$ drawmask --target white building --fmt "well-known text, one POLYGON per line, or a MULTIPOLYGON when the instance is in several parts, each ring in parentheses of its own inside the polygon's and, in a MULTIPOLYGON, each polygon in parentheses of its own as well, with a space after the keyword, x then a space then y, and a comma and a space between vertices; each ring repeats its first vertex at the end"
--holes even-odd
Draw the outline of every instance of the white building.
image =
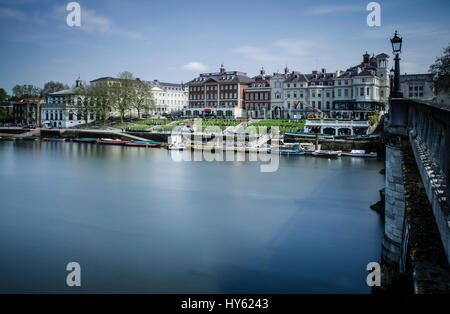
MULTIPOLYGON (((188 88, 183 84, 161 82, 157 80, 151 81, 142 81, 150 85, 155 107, 147 112, 142 112, 142 114, 152 115, 156 115, 176 113, 181 113, 184 108, 188 106, 188 88)), ((91 84, 110 84, 116 81, 120 81, 120 79, 111 77, 104 77, 91 81, 91 84)), ((133 109, 132 114, 137 116, 137 111, 133 109)), ((139 77, 136 81, 141 81, 139 77)))
MULTIPOLYGON (((51 93, 47 96, 47 102, 41 106, 41 124, 45 126, 63 128, 67 128, 86 123, 85 119, 81 115, 77 115, 77 111, 74 107, 78 101, 82 101, 83 96, 77 94, 76 88, 81 86, 82 82, 79 80, 76 81, 76 87, 73 89, 62 90, 57 92, 51 93)), ((90 112, 88 119, 88 123, 95 121, 95 112, 90 112)))
POLYGON ((183 84, 169 83, 160 82, 156 80, 146 82, 152 87, 152 92, 155 103, 155 109, 151 110, 149 114, 160 114, 181 113, 188 105, 188 96, 189 92, 187 86, 183 84))
POLYGON ((331 118, 366 119, 375 112, 383 111, 389 95, 389 84, 388 55, 382 54, 371 57, 366 53, 361 64, 351 67, 344 72, 338 71, 328 74, 325 69, 314 71, 310 74, 305 74, 295 71, 291 72, 285 67, 284 74, 274 73, 270 80, 272 117, 287 119, 298 118, 305 118, 312 115, 323 116, 331 118))

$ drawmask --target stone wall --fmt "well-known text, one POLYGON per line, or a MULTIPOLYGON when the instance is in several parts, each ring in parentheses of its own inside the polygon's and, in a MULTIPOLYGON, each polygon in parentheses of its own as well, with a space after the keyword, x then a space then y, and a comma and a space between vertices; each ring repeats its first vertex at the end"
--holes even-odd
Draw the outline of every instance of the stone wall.
POLYGON ((382 248, 382 258, 384 262, 391 265, 397 269, 400 259, 401 253, 401 246, 403 234, 405 211, 405 189, 403 184, 402 163, 402 156, 399 138, 394 137, 389 139, 386 144, 386 163, 385 186, 385 230, 382 248))

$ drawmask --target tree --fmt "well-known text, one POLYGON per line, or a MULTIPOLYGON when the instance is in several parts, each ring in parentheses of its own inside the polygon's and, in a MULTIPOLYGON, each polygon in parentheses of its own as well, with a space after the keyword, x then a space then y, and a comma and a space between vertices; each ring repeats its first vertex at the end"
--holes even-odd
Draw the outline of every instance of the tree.
POLYGON ((137 81, 135 85, 135 98, 133 103, 132 104, 132 108, 137 110, 139 120, 141 117, 141 112, 143 111, 147 111, 152 108, 154 107, 154 101, 152 93, 151 88, 146 82, 138 81, 137 81))
POLYGON ((91 101, 97 118, 103 120, 103 125, 106 125, 106 120, 108 116, 111 112, 113 108, 112 104, 113 104, 114 97, 112 88, 107 84, 97 84, 91 86, 90 93, 91 101))
POLYGON ((450 44, 443 52, 443 56, 436 58, 435 63, 430 66, 429 70, 433 77, 433 83, 436 93, 443 92, 450 95, 450 44))
POLYGON ((0 101, 4 101, 7 100, 8 96, 6 92, 3 88, 0 88, 0 101))
POLYGON ((78 120, 84 120, 86 125, 87 125, 89 121, 89 117, 94 111, 92 97, 92 90, 91 86, 87 86, 83 85, 74 89, 76 95, 79 97, 72 102, 72 112, 76 113, 78 120))
POLYGON ((14 96, 20 98, 37 97, 40 95, 41 91, 39 88, 33 85, 29 85, 23 84, 25 85, 16 85, 14 86, 12 91, 14 96))
POLYGON ((51 93, 60 91, 65 89, 69 89, 69 86, 60 82, 48 81, 50 82, 45 83, 42 93, 45 97, 46 96, 51 93))
POLYGON ((9 114, 8 113, 6 109, 2 108, 0 108, 0 121, 2 122, 6 122, 11 121, 13 120, 13 116, 9 114))
POLYGON ((115 109, 119 112, 121 119, 121 123, 125 122, 124 121, 125 115, 127 111, 131 109, 131 106, 135 100, 136 96, 136 91, 134 87, 135 82, 134 77, 132 73, 127 71, 125 71, 118 74, 119 80, 113 82, 112 90, 113 92, 113 96, 115 103, 115 109))

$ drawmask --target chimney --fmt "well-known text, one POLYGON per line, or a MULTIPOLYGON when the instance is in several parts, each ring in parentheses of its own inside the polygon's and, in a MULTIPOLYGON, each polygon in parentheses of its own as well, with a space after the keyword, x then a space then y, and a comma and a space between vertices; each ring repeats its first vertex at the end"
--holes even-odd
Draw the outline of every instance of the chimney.
POLYGON ((287 64, 284 70, 284 73, 287 74, 289 73, 289 68, 288 70, 287 64))
POLYGON ((326 69, 324 68, 321 69, 321 70, 324 75, 326 73, 326 69))
POLYGON ((223 64, 221 64, 220 71, 221 75, 222 74, 226 72, 226 69, 225 69, 223 64))
POLYGON ((261 76, 265 76, 265 71, 263 67, 262 67, 260 72, 261 76))
POLYGON ((341 75, 341 71, 339 70, 337 70, 336 73, 336 77, 339 77, 341 75))

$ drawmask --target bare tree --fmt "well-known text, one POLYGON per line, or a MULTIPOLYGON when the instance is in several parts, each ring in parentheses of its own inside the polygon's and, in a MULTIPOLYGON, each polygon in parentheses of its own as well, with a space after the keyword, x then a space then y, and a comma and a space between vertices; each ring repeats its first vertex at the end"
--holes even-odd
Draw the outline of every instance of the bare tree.
POLYGON ((141 118, 141 114, 143 111, 147 111, 154 107, 154 99, 153 97, 151 88, 149 84, 145 82, 141 81, 138 80, 135 85, 135 96, 134 101, 132 104, 132 108, 137 110, 139 120, 141 118))

